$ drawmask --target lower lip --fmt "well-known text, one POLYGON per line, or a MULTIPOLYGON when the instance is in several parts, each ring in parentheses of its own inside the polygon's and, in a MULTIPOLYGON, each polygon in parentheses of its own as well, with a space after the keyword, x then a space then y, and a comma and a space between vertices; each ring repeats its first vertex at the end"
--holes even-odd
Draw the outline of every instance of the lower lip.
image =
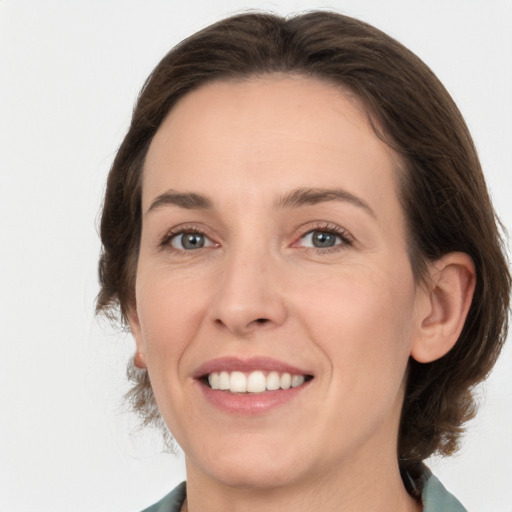
POLYGON ((288 404, 309 387, 311 381, 308 381, 298 387, 281 390, 271 391, 260 393, 232 393, 228 391, 214 390, 209 387, 200 381, 196 381, 206 399, 217 408, 223 411, 231 414, 250 415, 259 415, 288 404))

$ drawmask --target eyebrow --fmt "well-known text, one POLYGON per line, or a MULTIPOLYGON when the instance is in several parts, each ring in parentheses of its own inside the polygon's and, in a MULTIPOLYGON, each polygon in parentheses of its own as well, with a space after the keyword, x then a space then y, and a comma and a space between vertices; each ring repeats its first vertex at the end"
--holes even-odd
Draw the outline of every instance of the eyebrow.
MULTIPOLYGON (((351 193, 343 189, 309 188, 302 187, 293 190, 278 199, 275 204, 276 208, 286 209, 287 208, 298 208, 302 206, 313 205, 325 202, 334 201, 346 202, 358 207, 368 212, 372 217, 376 218, 375 212, 365 201, 351 193)), ((151 204, 146 213, 165 206, 177 206, 184 209, 193 210, 210 210, 213 208, 212 201, 207 197, 203 195, 195 193, 181 193, 169 190, 156 198, 151 204)))
POLYGON ((151 204, 146 213, 165 206, 177 206, 184 209, 207 210, 212 209, 212 202, 205 196, 195 193, 180 193, 170 190, 158 196, 151 204))
POLYGON ((314 205, 325 202, 336 201, 347 202, 368 212, 372 217, 376 218, 375 212, 365 201, 351 193, 343 189, 337 188, 333 189, 319 188, 298 188, 288 193, 278 200, 276 204, 277 208, 295 208, 307 205, 314 205))

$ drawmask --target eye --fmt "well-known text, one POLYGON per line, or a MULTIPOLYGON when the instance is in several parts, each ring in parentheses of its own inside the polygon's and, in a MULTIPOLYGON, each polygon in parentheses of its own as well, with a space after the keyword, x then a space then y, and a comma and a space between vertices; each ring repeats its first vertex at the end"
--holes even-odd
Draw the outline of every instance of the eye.
POLYGON ((338 228, 327 229, 319 229, 311 230, 301 237, 300 241, 300 245, 307 248, 322 249, 336 248, 338 246, 351 245, 352 241, 346 233, 338 228))
POLYGON ((320 231, 316 230, 308 233, 302 237, 302 244, 303 246, 319 248, 327 248, 335 246, 341 242, 341 238, 333 233, 325 231, 320 231))
POLYGON ((174 249, 183 250, 195 250, 207 247, 213 246, 213 242, 207 237, 203 233, 195 232, 184 232, 173 235, 170 240, 170 244, 174 249))

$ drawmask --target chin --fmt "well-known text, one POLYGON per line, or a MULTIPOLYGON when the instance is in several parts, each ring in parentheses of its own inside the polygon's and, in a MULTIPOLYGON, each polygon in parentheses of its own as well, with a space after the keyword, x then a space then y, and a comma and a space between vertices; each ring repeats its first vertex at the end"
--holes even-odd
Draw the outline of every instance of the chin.
POLYGON ((287 485, 301 478, 301 469, 305 461, 297 458, 297 453, 289 454, 283 453, 282 450, 266 449, 260 446, 245 447, 244 451, 234 447, 221 454, 213 454, 207 458, 203 455, 199 463, 204 471, 209 474, 211 478, 227 486, 242 489, 254 489, 252 490, 277 488, 287 485))
POLYGON ((264 460, 254 461, 249 462, 234 463, 227 463, 221 464, 212 475, 217 481, 221 481, 227 486, 240 489, 267 490, 288 485, 294 481, 299 479, 299 472, 293 471, 288 465, 278 464, 271 460, 264 460))

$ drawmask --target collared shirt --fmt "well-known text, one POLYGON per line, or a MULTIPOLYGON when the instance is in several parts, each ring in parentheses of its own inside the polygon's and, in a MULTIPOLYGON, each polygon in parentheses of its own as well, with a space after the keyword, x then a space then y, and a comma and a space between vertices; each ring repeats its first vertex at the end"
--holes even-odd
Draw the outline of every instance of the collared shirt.
MULTIPOLYGON (((426 478, 422 494, 423 512, 468 512, 455 497, 447 491, 438 479, 426 468, 426 478)), ((186 497, 186 483, 182 482, 170 493, 157 503, 144 510, 143 512, 180 512, 182 506, 186 497)))

